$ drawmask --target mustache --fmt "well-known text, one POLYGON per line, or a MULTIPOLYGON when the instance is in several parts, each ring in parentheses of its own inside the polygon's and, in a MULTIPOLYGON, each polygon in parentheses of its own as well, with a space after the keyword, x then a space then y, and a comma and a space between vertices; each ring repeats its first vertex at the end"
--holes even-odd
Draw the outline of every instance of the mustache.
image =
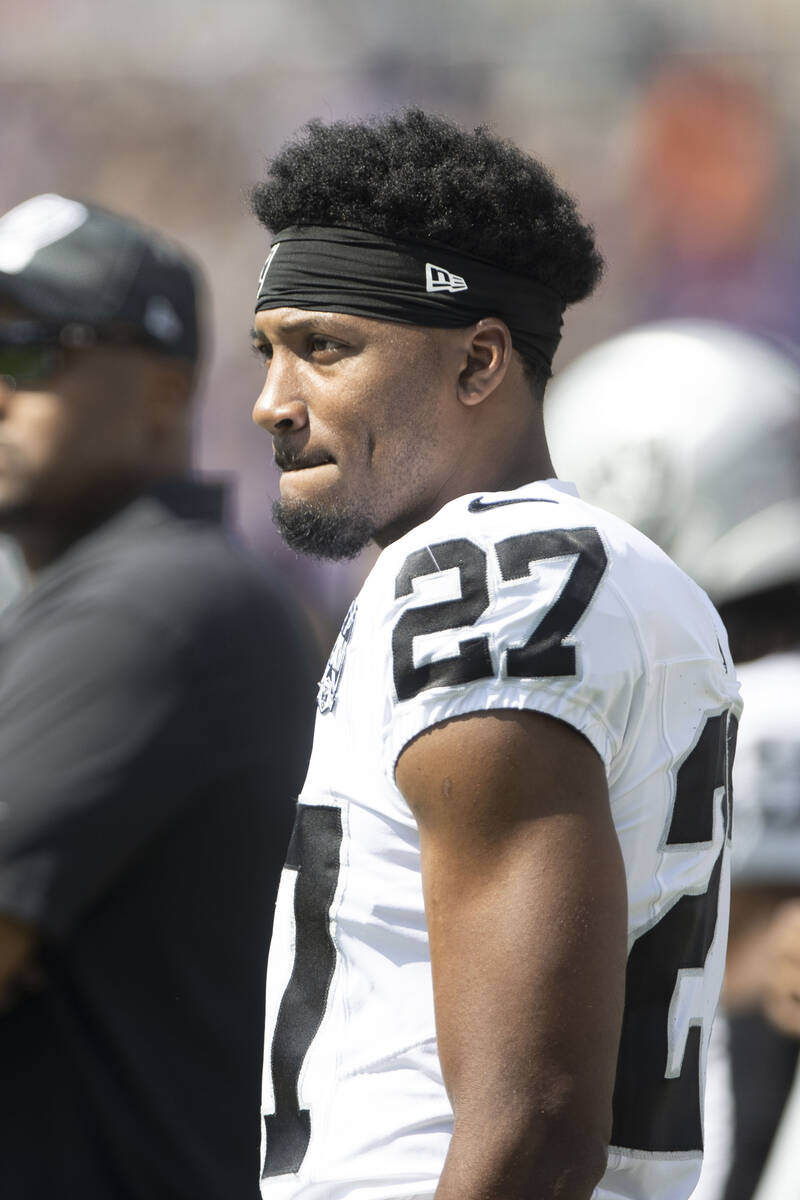
POLYGON ((283 471, 299 470, 326 464, 334 461, 333 457, 325 452, 304 452, 300 450, 293 450, 287 447, 274 445, 274 461, 278 468, 283 471))

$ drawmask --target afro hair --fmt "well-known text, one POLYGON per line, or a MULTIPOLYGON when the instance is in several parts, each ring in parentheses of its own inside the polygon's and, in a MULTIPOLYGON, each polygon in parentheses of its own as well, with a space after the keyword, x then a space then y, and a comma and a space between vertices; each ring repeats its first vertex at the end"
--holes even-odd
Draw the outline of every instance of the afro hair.
MULTIPOLYGON (((603 271, 603 259, 595 245, 593 229, 582 221, 572 200, 540 162, 481 126, 470 132, 449 121, 413 107, 399 113, 355 122, 339 121, 326 125, 317 120, 309 122, 268 164, 267 178, 253 189, 251 199, 255 215, 271 232, 303 224, 353 227, 409 241, 447 245, 533 279, 555 290, 566 306, 586 298, 594 289, 603 271)), ((549 366, 525 361, 531 380, 542 383, 550 376, 549 366)))

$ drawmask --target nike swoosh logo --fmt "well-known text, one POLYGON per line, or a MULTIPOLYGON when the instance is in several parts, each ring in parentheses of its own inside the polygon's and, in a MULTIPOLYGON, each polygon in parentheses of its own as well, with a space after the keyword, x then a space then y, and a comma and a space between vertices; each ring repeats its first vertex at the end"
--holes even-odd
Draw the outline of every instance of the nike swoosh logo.
POLYGON ((558 503, 558 501, 552 499, 531 497, 525 498, 513 498, 495 501, 485 502, 481 496, 472 500, 468 505, 468 512, 475 513, 486 511, 498 507, 515 504, 540 502, 543 503, 558 503))

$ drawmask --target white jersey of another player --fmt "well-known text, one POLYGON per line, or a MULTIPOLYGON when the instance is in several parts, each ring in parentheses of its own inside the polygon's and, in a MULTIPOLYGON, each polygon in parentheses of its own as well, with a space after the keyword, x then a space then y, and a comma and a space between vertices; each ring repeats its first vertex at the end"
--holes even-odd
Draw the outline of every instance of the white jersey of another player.
POLYGON ((772 654, 738 667, 742 689, 748 708, 739 743, 735 775, 737 806, 733 837, 732 875, 735 885, 800 885, 800 650, 772 654))
POLYGON ((615 1090, 612 1147, 596 1200, 686 1200, 696 1183, 702 1151, 702 1095, 707 1045, 722 977, 728 914, 729 774, 740 702, 724 630, 707 597, 650 541, 620 520, 581 501, 570 486, 550 481, 507 492, 460 497, 383 551, 346 620, 322 682, 314 747, 281 886, 268 974, 262 1190, 268 1200, 425 1200, 433 1196, 447 1151, 453 1119, 438 1058, 417 826, 393 776, 401 750, 423 729, 461 714, 501 709, 529 709, 565 721, 588 738, 603 761, 627 876, 629 949, 625 1008, 615 1090))
MULTIPOLYGON (((731 873, 734 887, 800 887, 800 649, 774 653, 741 665, 738 670, 746 712, 739 734, 733 778, 736 801, 732 843, 731 873)), ((716 1022, 709 1065, 705 1115, 707 1156, 694 1200, 721 1200, 729 1174, 736 1127, 736 1108, 725 1042, 728 1036, 724 1022, 716 1022)))

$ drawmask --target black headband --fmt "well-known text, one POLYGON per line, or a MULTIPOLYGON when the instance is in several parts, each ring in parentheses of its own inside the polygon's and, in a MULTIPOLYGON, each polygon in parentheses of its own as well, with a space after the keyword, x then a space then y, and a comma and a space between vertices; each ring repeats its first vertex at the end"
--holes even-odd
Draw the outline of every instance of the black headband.
POLYGON ((524 355, 537 355, 550 364, 560 339, 564 305, 555 292, 538 282, 441 245, 398 242, 382 235, 346 227, 294 226, 277 232, 260 277, 255 312, 281 307, 337 312, 429 327, 465 327, 487 316, 499 317, 508 325, 515 348, 524 355))

